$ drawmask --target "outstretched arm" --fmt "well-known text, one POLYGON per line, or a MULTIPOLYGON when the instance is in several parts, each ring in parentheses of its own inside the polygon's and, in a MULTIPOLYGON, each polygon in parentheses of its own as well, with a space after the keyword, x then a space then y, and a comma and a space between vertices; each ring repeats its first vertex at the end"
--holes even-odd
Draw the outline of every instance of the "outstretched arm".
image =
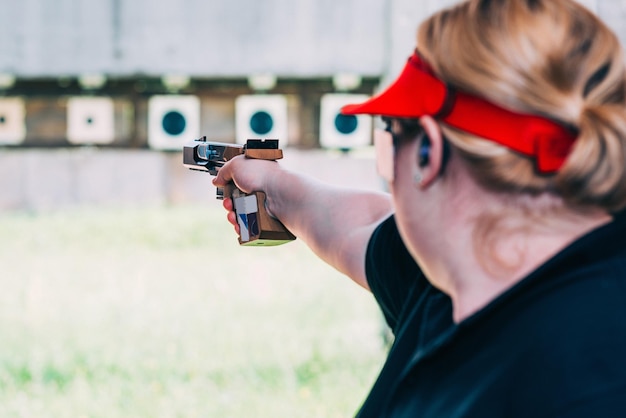
MULTIPOLYGON (((393 212, 389 195, 382 193, 350 190, 325 184, 308 177, 282 169, 278 163, 272 161, 254 160, 236 157, 223 166, 214 180, 215 186, 223 186, 232 181, 244 192, 261 191, 266 193, 268 211, 277 218, 292 232, 301 239, 323 260, 351 278, 361 286, 368 288, 364 270, 366 249, 369 239, 377 225, 393 212)), ((226 198, 224 205, 229 212, 228 217, 230 222, 236 225, 231 200, 226 198)))

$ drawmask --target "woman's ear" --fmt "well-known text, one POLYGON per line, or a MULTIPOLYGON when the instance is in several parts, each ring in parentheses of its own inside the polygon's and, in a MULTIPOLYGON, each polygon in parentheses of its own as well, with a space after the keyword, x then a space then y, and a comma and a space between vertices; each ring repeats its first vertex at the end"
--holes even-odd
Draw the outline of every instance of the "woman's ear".
POLYGON ((438 176, 442 168, 443 152, 443 135, 440 127, 436 121, 430 116, 424 116, 420 118, 420 122, 424 130, 425 136, 420 144, 418 149, 417 168, 420 172, 422 180, 419 185, 424 189, 432 184, 438 176))

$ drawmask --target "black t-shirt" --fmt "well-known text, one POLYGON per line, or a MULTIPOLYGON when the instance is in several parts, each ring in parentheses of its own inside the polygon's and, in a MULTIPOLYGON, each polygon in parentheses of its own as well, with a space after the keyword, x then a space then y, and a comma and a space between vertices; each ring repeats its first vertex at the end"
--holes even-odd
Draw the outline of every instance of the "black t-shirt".
POLYGON ((475 417, 532 417, 603 418, 626 417, 626 216, 621 215, 613 222, 595 230, 576 241, 478 312, 458 324, 452 322, 452 306, 449 297, 430 285, 402 243, 393 216, 382 223, 372 236, 367 251, 366 272, 369 285, 395 336, 386 363, 357 417, 423 417, 428 418, 475 417))

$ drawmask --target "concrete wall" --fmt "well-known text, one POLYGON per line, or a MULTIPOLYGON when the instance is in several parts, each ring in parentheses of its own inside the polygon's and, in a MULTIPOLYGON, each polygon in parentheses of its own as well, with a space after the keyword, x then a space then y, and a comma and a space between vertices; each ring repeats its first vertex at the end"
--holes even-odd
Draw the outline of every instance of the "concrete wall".
MULTIPOLYGON (((0 150, 0 211, 26 210, 35 212, 57 210, 82 206, 107 206, 112 207, 163 204, 215 204, 215 191, 209 174, 190 170, 182 166, 182 154, 178 152, 163 152, 147 150, 133 150, 77 148, 73 149, 0 150)), ((341 186, 372 190, 380 190, 383 186, 376 173, 372 149, 349 155, 318 150, 306 151, 286 149, 281 164, 287 169, 315 177, 325 182, 341 186)))
MULTIPOLYGON (((173 0, 153 2, 146 0, 0 0, 0 73, 14 74, 19 78, 49 78, 47 82, 35 79, 0 94, 16 94, 27 98, 25 149, 0 149, 0 210, 42 210, 86 204, 139 204, 187 202, 213 198, 213 192, 201 193, 210 184, 206 176, 182 169, 179 155, 146 150, 146 100, 164 87, 145 77, 174 73, 192 74, 202 80, 192 83, 186 92, 200 96, 202 103, 202 132, 212 135, 212 140, 232 142, 234 138, 234 97, 251 91, 241 78, 259 72, 271 72, 283 78, 275 91, 290 97, 290 143, 306 148, 316 148, 320 95, 333 89, 328 77, 343 70, 373 76, 362 88, 362 92, 371 91, 379 77, 384 86, 397 75, 415 44, 415 32, 419 22, 434 11, 458 2, 454 0, 173 0), (116 140, 112 149, 78 148, 53 148, 66 145, 65 106, 69 96, 83 93, 74 81, 65 78, 87 73, 100 73, 124 79, 107 83, 104 94, 115 98, 116 140)), ((335 183, 349 179, 346 185, 380 186, 373 170, 373 159, 346 158, 339 164, 325 152, 292 150, 285 164, 335 183)), ((579 0, 608 23, 625 42, 626 2, 617 0, 579 0)))
POLYGON ((287 77, 317 77, 344 71, 354 71, 367 75, 379 75, 384 65, 381 53, 387 44, 388 0, 233 0, 160 0, 156 2, 149 0, 2 0, 0 19, 0 71, 14 73, 22 77, 72 76, 87 73, 102 73, 117 76, 181 73, 199 77, 239 77, 258 72, 271 72, 287 77))
MULTIPOLYGON (((420 21, 438 9, 454 4, 458 0, 209 0, 97 0, 0 0, 0 72, 14 74, 20 77, 51 77, 74 76, 87 73, 102 73, 117 77, 158 75, 174 73, 197 77, 220 78, 245 77, 250 74, 270 72, 282 77, 313 77, 328 76, 340 72, 353 72, 366 76, 386 76, 397 72, 414 45, 415 31, 420 21)), ((626 3, 620 0, 579 0, 606 21, 624 42, 626 29, 622 23, 626 15, 626 3)))

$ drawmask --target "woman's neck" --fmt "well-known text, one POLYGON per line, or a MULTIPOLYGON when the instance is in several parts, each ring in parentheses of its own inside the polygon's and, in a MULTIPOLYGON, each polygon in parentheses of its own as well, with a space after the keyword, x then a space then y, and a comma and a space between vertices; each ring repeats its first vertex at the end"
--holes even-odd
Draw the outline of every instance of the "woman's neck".
POLYGON ((458 323, 475 313, 525 277, 582 235, 612 220, 611 216, 602 211, 590 211, 583 213, 567 209, 555 196, 524 197, 525 202, 503 202, 494 197, 488 200, 477 200, 472 196, 473 205, 455 205, 458 211, 454 216, 447 218, 459 220, 453 224, 444 224, 447 236, 454 236, 454 240, 439 241, 448 248, 442 248, 436 253, 441 255, 438 260, 426 263, 426 274, 433 279, 431 283, 452 297, 454 321, 458 323))

